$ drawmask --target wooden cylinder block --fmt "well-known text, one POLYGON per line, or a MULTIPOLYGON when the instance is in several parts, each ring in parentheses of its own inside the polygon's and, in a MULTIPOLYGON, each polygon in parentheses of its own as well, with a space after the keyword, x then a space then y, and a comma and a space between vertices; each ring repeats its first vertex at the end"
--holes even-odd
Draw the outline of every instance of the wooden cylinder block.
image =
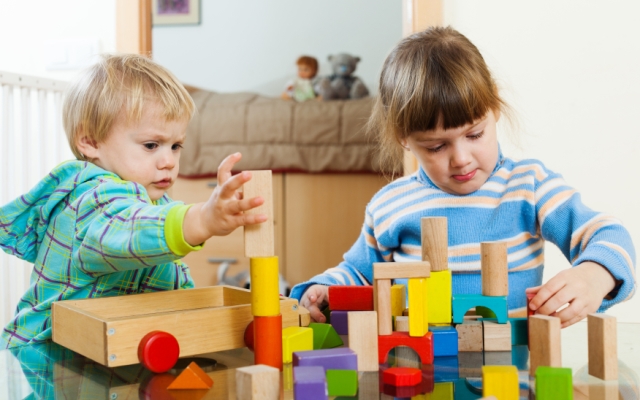
POLYGON ((250 259, 251 290, 252 298, 252 314, 255 316, 276 316, 280 314, 279 283, 279 278, 278 257, 255 257, 250 259))
POLYGON ((426 217, 421 219, 422 256, 422 261, 428 261, 432 272, 448 270, 448 240, 447 217, 426 217))
POLYGON ((282 315, 275 316, 254 317, 254 342, 255 364, 264 364, 282 370, 283 360, 282 337, 282 315))
POLYGON ((482 294, 485 296, 508 296, 508 274, 507 251, 507 242, 483 242, 481 245, 481 264, 482 286, 482 294))

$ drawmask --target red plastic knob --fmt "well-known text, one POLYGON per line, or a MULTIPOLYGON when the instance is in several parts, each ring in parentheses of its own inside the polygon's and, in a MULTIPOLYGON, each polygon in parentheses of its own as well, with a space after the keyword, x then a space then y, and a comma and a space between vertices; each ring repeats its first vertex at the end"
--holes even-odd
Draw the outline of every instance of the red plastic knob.
POLYGON ((166 332, 160 331, 153 331, 144 336, 139 345, 138 350, 138 356, 139 360, 146 368, 155 373, 162 373, 171 369, 176 363, 179 357, 180 349, 177 339, 172 335, 166 332))

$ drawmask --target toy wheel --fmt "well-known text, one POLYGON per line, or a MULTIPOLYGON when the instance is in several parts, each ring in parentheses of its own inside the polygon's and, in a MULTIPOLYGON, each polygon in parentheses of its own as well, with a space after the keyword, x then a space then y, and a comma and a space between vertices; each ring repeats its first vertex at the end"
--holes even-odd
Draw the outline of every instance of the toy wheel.
POLYGON ((250 349, 248 350, 254 351, 254 321, 252 320, 247 326, 244 333, 244 339, 245 345, 250 349))
POLYGON ((171 369, 176 363, 179 357, 180 350, 178 342, 174 336, 166 332, 158 331, 153 331, 144 336, 140 342, 138 348, 138 356, 139 360, 146 368, 155 373, 162 373, 171 369))

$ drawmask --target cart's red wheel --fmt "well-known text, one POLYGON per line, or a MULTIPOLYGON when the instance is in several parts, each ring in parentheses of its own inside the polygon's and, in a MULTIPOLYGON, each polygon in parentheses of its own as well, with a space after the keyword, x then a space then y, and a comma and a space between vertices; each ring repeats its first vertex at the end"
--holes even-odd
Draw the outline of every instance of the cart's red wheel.
POLYGON ((254 351, 254 321, 252 320, 247 326, 244 333, 244 339, 245 345, 250 349, 248 350, 254 351))
POLYGON ((179 357, 180 350, 178 342, 174 336, 166 332, 160 331, 153 331, 144 336, 139 345, 138 350, 138 357, 140 362, 149 370, 156 373, 162 373, 171 369, 176 363, 179 357))

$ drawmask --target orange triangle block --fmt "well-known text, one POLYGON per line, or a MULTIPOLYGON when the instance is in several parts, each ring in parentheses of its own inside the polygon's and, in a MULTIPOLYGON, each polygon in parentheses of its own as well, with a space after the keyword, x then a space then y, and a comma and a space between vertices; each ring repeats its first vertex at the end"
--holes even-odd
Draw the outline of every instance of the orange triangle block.
POLYGON ((187 368, 166 388, 170 390, 179 389, 209 389, 213 386, 213 381, 195 362, 191 362, 187 368))

